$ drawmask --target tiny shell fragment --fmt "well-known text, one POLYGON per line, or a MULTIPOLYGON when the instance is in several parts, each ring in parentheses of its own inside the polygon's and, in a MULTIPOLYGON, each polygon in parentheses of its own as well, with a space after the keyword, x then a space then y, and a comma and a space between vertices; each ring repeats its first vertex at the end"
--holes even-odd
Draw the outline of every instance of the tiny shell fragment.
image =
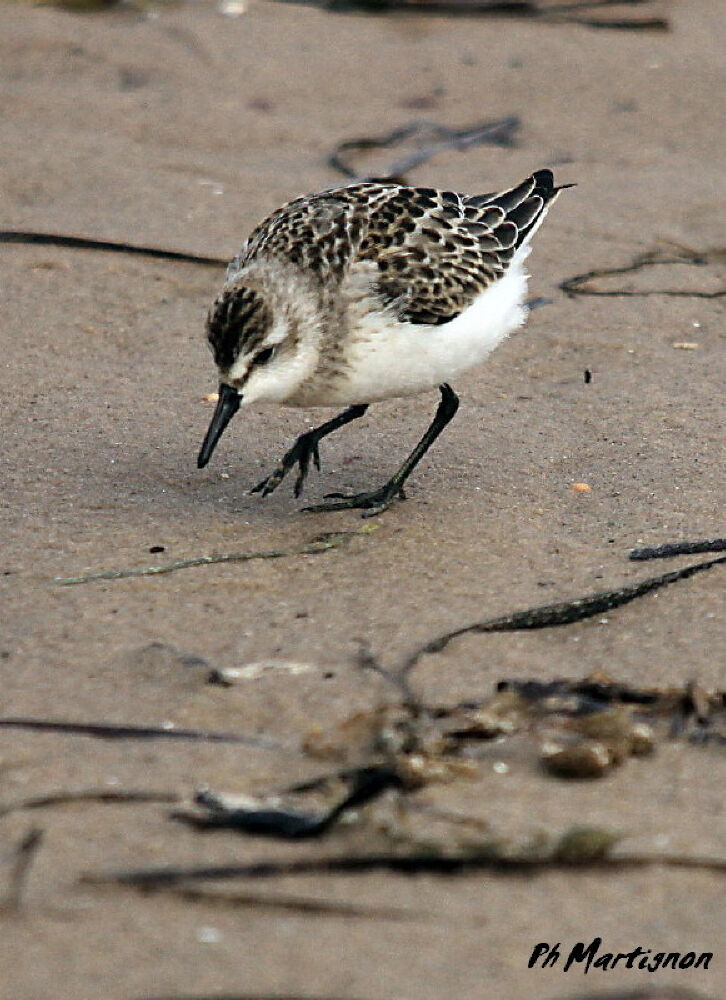
POLYGON ((218 392, 211 392, 201 397, 201 402, 209 404, 218 402, 219 396, 218 392))
POLYGON ((582 482, 578 482, 573 484, 571 488, 573 492, 578 493, 587 493, 591 492, 591 487, 589 484, 582 482))
POLYGON ((313 664, 291 661, 261 660, 240 667, 222 668, 213 668, 208 677, 208 683, 229 687, 241 681, 255 680, 264 675, 278 671, 286 674, 297 675, 314 672, 316 668, 313 664))

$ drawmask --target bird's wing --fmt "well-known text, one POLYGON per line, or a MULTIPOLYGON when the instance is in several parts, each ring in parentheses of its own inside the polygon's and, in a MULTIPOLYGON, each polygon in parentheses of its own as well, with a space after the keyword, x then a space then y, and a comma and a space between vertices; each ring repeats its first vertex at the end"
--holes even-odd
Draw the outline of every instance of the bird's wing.
POLYGON ((498 194, 470 196, 424 188, 399 188, 382 206, 371 213, 369 227, 357 254, 358 259, 375 261, 379 270, 377 289, 384 302, 391 305, 400 319, 415 323, 440 324, 452 320, 472 303, 476 297, 505 273, 516 251, 531 235, 547 205, 556 194, 550 171, 543 170, 534 174, 515 188, 498 194))

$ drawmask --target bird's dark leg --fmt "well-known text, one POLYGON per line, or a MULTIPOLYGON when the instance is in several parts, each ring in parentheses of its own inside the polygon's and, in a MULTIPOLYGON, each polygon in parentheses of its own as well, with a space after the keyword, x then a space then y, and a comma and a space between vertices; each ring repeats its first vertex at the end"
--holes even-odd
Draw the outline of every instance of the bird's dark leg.
POLYGON ((252 489, 251 493, 259 492, 266 496, 275 490, 290 469, 298 464, 299 470, 294 489, 294 496, 299 498, 308 472, 311 457, 317 469, 320 469, 320 459, 318 445, 321 439, 348 423, 362 416, 368 408, 368 403, 350 407, 331 420, 301 435, 285 455, 276 469, 267 477, 252 489))
POLYGON ((391 479, 379 489, 375 491, 348 496, 344 494, 331 494, 327 496, 342 498, 334 501, 304 508, 312 512, 360 508, 364 510, 363 517, 375 516, 385 510, 396 496, 402 496, 405 481, 426 452, 457 412, 459 401, 457 396, 448 384, 443 384, 439 387, 442 397, 432 423, 414 449, 391 479))

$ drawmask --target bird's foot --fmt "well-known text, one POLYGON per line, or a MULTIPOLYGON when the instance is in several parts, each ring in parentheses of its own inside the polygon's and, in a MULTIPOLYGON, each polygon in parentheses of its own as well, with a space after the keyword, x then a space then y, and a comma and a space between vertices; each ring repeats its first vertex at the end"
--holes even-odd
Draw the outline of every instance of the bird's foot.
POLYGON ((297 464, 299 469, 293 491, 296 498, 301 495, 308 474, 311 458, 317 470, 320 470, 319 437, 311 431, 300 436, 282 459, 280 463, 272 473, 251 489, 249 493, 261 493, 263 497, 267 496, 276 489, 290 470, 297 464))
POLYGON ((303 512, 324 512, 351 509, 361 509, 363 518, 375 517, 385 511, 397 497, 405 501, 406 495, 402 486, 389 482, 377 490, 349 495, 342 493, 336 493, 326 494, 326 500, 331 500, 332 502, 314 505, 303 508, 303 512))

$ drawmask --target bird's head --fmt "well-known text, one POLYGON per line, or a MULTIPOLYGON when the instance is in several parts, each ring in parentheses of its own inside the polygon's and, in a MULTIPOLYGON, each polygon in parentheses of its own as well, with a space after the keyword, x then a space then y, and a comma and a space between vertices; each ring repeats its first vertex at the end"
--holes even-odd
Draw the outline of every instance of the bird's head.
POLYGON ((293 396, 303 381, 311 375, 317 363, 319 348, 319 310, 314 290, 296 273, 269 273, 264 267, 247 271, 228 281, 209 311, 206 326, 207 339, 220 375, 219 400, 197 460, 199 469, 206 465, 227 425, 240 406, 257 401, 283 402, 293 396))

